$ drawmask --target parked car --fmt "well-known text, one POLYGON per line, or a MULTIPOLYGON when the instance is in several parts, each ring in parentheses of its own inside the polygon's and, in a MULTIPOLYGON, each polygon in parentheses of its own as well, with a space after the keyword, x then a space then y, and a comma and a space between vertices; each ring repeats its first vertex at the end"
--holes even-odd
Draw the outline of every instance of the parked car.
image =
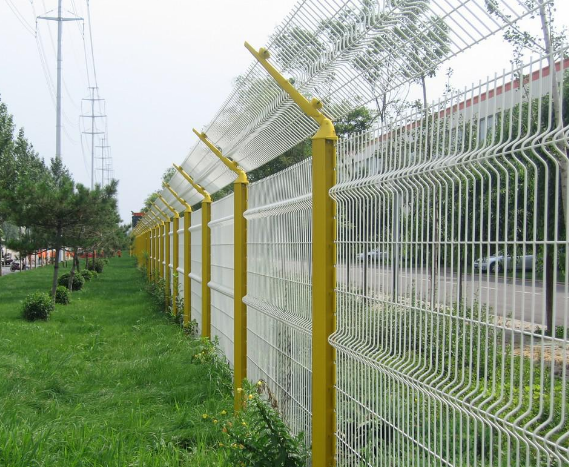
POLYGON ((21 263, 17 261, 13 261, 11 264, 10 269, 11 271, 24 270, 26 269, 26 266, 24 262, 22 266, 21 263))
POLYGON ((497 270, 499 272, 506 270, 512 271, 515 265, 515 270, 524 270, 529 271, 533 269, 534 261, 534 255, 524 255, 516 256, 514 261, 511 255, 503 256, 505 255, 494 255, 492 256, 476 259, 473 265, 475 270, 483 272, 493 272, 497 270))
POLYGON ((1 264, 2 262, 2 266, 6 266, 10 265, 13 261, 13 260, 10 253, 6 253, 2 259, 1 264))
POLYGON ((363 252, 358 255, 357 258, 359 261, 363 262, 367 254, 367 256, 368 262, 372 262, 382 260, 387 260, 390 256, 388 252, 382 251, 378 249, 374 249, 367 252, 367 253, 363 252))

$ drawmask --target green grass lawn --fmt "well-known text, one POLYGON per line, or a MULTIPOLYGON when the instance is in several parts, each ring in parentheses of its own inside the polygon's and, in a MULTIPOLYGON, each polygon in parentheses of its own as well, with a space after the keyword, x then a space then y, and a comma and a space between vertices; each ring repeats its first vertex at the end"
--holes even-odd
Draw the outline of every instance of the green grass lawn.
POLYGON ((222 436, 218 426, 211 422, 215 415, 232 409, 230 384, 214 366, 191 362, 201 346, 199 340, 190 339, 162 313, 158 312, 145 290, 141 275, 136 269, 132 258, 113 258, 98 278, 86 283, 84 290, 73 293, 71 305, 58 305, 49 322, 26 322, 20 316, 21 303, 26 295, 37 290, 48 291, 53 270, 49 267, 0 277, 0 466, 211 466, 224 465, 224 452, 217 448, 222 436))

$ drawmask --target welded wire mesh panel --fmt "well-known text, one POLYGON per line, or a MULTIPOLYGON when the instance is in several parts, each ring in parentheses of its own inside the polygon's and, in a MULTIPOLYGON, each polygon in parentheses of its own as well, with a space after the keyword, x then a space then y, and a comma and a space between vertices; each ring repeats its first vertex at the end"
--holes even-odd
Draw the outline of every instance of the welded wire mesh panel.
MULTIPOLYGON (((418 0, 345 0, 301 0, 276 30, 266 46, 271 55, 270 61, 308 98, 315 96, 322 100, 325 114, 336 120, 355 108, 371 102, 380 102, 386 94, 431 75, 440 64, 537 9, 537 3, 523 0, 446 0, 440 1, 418 0)), ((215 117, 204 129, 214 144, 248 171, 260 166, 312 135, 316 130, 316 124, 306 117, 256 61, 245 73, 237 78, 232 92, 215 117)), ((235 177, 202 145, 195 144, 182 166, 212 193, 231 182, 235 177)), ((174 183, 183 183, 181 177, 175 176, 174 183)))
POLYGON ((202 294, 201 290, 202 258, 202 236, 201 231, 202 213, 201 209, 191 213, 191 225, 190 229, 192 241, 191 244, 191 270, 190 274, 191 282, 191 314, 192 320, 196 320, 198 324, 198 332, 201 332, 202 326, 202 294))
POLYGON ((294 433, 305 432, 310 443, 311 413, 311 273, 310 269, 311 251, 311 161, 307 160, 273 176, 251 185, 249 193, 249 208, 245 216, 248 221, 248 293, 244 300, 248 307, 248 377, 253 381, 264 380, 278 403, 278 410, 294 433))
POLYGON ((211 280, 209 284, 211 291, 211 328, 212 336, 218 337, 220 348, 233 367, 234 361, 234 322, 233 318, 234 310, 234 220, 233 216, 234 206, 234 198, 232 194, 212 204, 210 227, 211 231, 211 280))
POLYGON ((337 331, 330 339, 337 351, 337 436, 339 465, 472 466, 565 466, 569 464, 568 309, 569 280, 567 276, 567 178, 569 61, 559 64, 554 80, 546 60, 538 60, 521 70, 515 70, 466 91, 448 95, 437 104, 377 130, 339 143, 338 182, 332 193, 338 204, 337 331))
POLYGON ((161 274, 162 272, 161 277, 165 279, 166 275, 167 264, 166 257, 165 252, 166 254, 166 243, 167 235, 165 225, 160 231, 160 241, 161 239, 160 256, 161 260, 160 262, 161 274))
POLYGON ((169 253, 167 268, 167 274, 169 277, 170 296, 172 296, 173 290, 173 279, 174 275, 173 266, 173 252, 174 248, 173 243, 173 222, 170 222, 167 231, 167 240, 169 243, 169 249, 168 253, 169 253))
POLYGON ((178 239, 178 266, 177 270, 178 276, 178 297, 184 297, 184 273, 185 275, 184 266, 184 254, 185 256, 184 245, 185 221, 182 215, 179 222, 178 239))
POLYGON ((153 228, 150 232, 149 237, 150 235, 149 256, 150 261, 151 259, 151 264, 154 264, 152 263, 154 260, 154 253, 155 255, 154 248, 154 237, 153 228))

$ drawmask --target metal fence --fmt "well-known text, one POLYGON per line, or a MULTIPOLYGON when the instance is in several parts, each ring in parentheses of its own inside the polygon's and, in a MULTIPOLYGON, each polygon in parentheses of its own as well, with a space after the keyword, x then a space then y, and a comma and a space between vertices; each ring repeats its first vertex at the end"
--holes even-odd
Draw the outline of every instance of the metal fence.
POLYGON ((422 72, 536 10, 540 2, 499 1, 493 4, 507 13, 493 17, 482 2, 341 2, 301 2, 276 32, 268 48, 276 54, 274 62, 292 76, 303 94, 328 96, 323 102, 306 100, 273 67, 265 50, 251 50, 259 64, 251 67, 207 129, 170 182, 151 211, 137 229, 135 251, 151 276, 166 279, 168 301, 174 305, 174 295, 184 299, 184 323, 195 320, 202 336, 216 339, 235 372, 235 389, 241 387, 242 379, 263 380, 274 396, 275 406, 294 433, 304 432, 312 453, 311 465, 370 466, 562 466, 569 465, 569 286, 567 253, 569 114, 569 61, 566 50, 535 59, 462 91, 449 91, 432 105, 409 107, 381 120, 375 129, 337 140, 327 116, 340 117, 353 107, 399 87, 422 72), (315 132, 312 158, 249 185, 245 174, 315 132), (450 43, 445 50, 418 58, 393 46, 432 40, 432 31, 449 33, 450 43), (393 83, 378 68, 377 90, 365 86, 366 70, 388 56, 393 83), (233 180, 234 194, 212 203, 209 195, 233 180), (404 15, 420 20, 403 34, 391 26, 404 15), (174 230, 167 209, 176 216, 185 208, 185 220, 174 230), (324 3, 317 20, 305 21, 306 15, 324 3), (189 205, 202 201, 201 208, 190 213, 189 205), (159 266, 170 253, 168 268, 159 266))
MULTIPOLYGON (((563 212, 561 165, 566 156, 569 121, 555 121, 551 91, 551 71, 544 60, 536 60, 525 69, 506 73, 464 92, 453 93, 424 112, 412 114, 393 125, 343 141, 338 146, 338 182, 331 192, 337 203, 338 231, 337 330, 331 338, 337 357, 338 464, 342 465, 565 465, 569 464, 568 373, 568 318, 567 239, 563 212)), ((569 60, 562 62, 556 74, 563 103, 568 103, 569 60)))

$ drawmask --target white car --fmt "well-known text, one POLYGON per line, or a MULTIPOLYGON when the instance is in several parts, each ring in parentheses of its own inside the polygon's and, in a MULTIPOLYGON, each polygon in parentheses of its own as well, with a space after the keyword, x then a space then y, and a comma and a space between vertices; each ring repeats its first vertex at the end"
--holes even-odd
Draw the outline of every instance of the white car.
POLYGON ((367 258, 368 262, 372 262, 382 260, 387 260, 390 256, 388 252, 382 251, 378 249, 373 249, 375 250, 371 250, 366 253, 360 253, 357 257, 358 260, 363 262, 367 254, 367 258))
POLYGON ((500 272, 506 269, 510 271, 514 269, 514 263, 516 270, 532 270, 534 262, 533 263, 534 256, 532 255, 517 256, 514 261, 510 255, 506 257, 503 255, 494 255, 488 257, 480 258, 474 261, 474 269, 483 272, 492 272, 496 271, 500 272))

